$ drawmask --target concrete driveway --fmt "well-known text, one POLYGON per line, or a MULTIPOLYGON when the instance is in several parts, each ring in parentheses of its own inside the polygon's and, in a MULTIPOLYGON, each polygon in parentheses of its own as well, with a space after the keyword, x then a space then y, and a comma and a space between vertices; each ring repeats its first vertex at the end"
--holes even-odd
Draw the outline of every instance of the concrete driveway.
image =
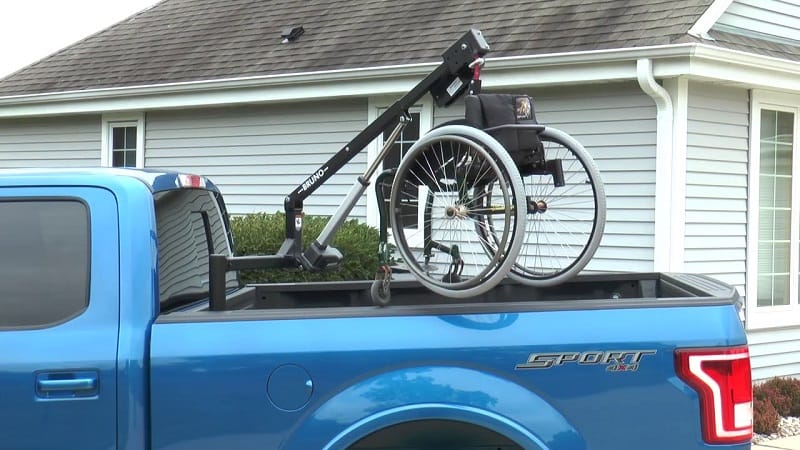
POLYGON ((794 436, 790 437, 767 441, 761 443, 757 445, 752 445, 752 450, 800 450, 800 436, 794 436))

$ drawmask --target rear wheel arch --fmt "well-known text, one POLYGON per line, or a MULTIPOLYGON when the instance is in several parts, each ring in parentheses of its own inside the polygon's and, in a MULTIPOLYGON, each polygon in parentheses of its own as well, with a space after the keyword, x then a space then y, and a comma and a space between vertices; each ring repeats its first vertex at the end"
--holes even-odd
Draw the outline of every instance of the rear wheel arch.
POLYGON ((441 420, 455 423, 465 430, 483 429, 507 438, 522 448, 537 450, 580 450, 586 448, 585 442, 574 426, 551 405, 527 388, 509 379, 474 369, 446 366, 408 367, 382 373, 360 381, 320 402, 312 401, 311 408, 282 446, 283 450, 298 450, 312 448, 332 450, 344 450, 376 433, 387 433, 395 427, 413 430, 427 429, 431 423, 412 425, 412 422, 441 420))
POLYGON ((506 450, 550 450, 541 440, 520 425, 504 417, 487 412, 457 405, 433 404, 417 404, 386 411, 366 418, 344 430, 327 444, 322 450, 367 450, 394 447, 424 450, 430 449, 445 450, 462 448, 466 446, 489 445, 506 450))

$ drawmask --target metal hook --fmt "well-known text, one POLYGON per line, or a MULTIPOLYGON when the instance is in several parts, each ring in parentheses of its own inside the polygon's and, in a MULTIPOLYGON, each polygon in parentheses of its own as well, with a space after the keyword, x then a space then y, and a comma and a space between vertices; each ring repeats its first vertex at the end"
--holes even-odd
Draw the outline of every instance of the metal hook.
POLYGON ((485 63, 485 58, 481 57, 478 57, 472 62, 467 66, 470 68, 475 68, 473 67, 477 64, 483 67, 485 63))

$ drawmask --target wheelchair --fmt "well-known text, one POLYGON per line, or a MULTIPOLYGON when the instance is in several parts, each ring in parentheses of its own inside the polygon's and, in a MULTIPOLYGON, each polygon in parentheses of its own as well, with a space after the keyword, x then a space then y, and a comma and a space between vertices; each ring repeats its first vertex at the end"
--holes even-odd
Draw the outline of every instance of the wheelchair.
POLYGON ((411 147, 393 174, 388 211, 396 247, 407 269, 431 290, 453 297, 465 298, 483 293, 507 276, 531 286, 550 286, 566 281, 586 266, 600 244, 606 216, 605 194, 599 172, 592 159, 580 143, 562 131, 537 123, 531 97, 522 95, 478 94, 465 98, 465 119, 446 123, 424 136, 411 147), (403 206, 422 203, 422 223, 403 206))

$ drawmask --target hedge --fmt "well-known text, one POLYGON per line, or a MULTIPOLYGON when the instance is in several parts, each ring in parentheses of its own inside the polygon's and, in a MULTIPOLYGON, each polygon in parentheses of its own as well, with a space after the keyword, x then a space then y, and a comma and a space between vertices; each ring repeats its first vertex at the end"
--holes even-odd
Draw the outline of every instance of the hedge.
MULTIPOLYGON (((315 272, 292 269, 283 269, 248 271, 242 271, 240 275, 242 282, 250 283, 321 281, 339 281, 373 279, 378 265, 379 232, 375 228, 352 219, 344 222, 337 232, 332 245, 340 251, 344 257, 339 269, 315 272)), ((234 254, 239 255, 254 255, 275 254, 285 239, 285 213, 279 212, 274 214, 258 213, 231 217, 231 224, 234 240, 234 254)), ((305 215, 303 222, 303 239, 305 247, 319 236, 329 217, 305 215)))

